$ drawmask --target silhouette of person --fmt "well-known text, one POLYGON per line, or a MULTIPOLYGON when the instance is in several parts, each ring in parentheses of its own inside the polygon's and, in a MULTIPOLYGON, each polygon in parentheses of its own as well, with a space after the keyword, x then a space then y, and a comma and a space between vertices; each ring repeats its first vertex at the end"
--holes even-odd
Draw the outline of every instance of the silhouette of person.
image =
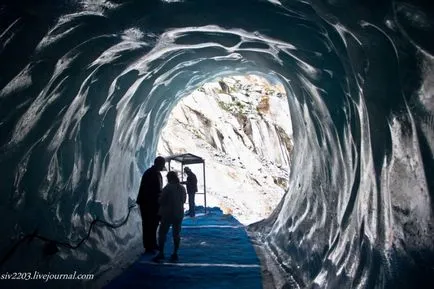
POLYGON ((146 253, 154 253, 158 248, 156 238, 157 230, 159 222, 158 209, 159 211, 159 197, 161 193, 163 183, 160 171, 164 170, 165 163, 165 159, 159 155, 154 161, 154 165, 145 171, 142 177, 138 196, 136 201, 140 208, 142 221, 143 244, 146 253))
POLYGON ((181 183, 186 184, 188 196, 189 208, 189 213, 188 213, 190 217, 194 217, 195 215, 195 193, 198 191, 197 186, 197 178, 195 174, 193 173, 189 167, 185 167, 183 171, 187 174, 187 178, 186 182, 181 183))
POLYGON ((175 171, 170 171, 167 175, 168 184, 165 186, 159 199, 160 208, 158 213, 161 217, 161 222, 158 234, 159 245, 160 251, 152 260, 157 261, 164 259, 164 247, 167 233, 171 225, 174 245, 174 250, 170 259, 174 261, 178 260, 178 251, 180 244, 180 238, 181 226, 184 214, 184 208, 183 206, 186 200, 186 190, 181 184, 175 171))

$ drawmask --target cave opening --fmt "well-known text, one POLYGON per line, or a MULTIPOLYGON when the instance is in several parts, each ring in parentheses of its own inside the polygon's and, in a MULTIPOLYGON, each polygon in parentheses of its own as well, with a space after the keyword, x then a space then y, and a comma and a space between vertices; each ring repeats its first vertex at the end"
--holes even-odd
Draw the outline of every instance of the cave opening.
MULTIPOLYGON (((249 73, 223 76, 208 81, 180 100, 172 110, 161 132, 157 147, 157 154, 163 156, 190 153, 203 157, 206 161, 206 178, 207 206, 218 207, 225 213, 234 215, 241 223, 248 224, 267 218, 276 207, 288 188, 290 161, 293 145, 291 120, 285 87, 279 80, 258 74, 249 73)), ((192 165, 190 167, 199 180, 203 180, 203 168, 192 165)), ((182 178, 182 166, 175 163, 171 168, 182 178)), ((204 198, 199 195, 196 199, 196 205, 204 205, 204 198)), ((203 192, 203 181, 198 182, 198 191, 203 192)))

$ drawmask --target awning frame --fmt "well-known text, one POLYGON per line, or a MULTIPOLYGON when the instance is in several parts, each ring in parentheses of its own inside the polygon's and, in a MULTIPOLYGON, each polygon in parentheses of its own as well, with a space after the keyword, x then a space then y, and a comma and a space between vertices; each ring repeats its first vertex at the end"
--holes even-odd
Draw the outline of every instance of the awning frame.
MULTIPOLYGON (((183 181, 183 177, 184 165, 198 164, 202 164, 203 166, 203 184, 204 192, 203 190, 204 199, 205 215, 207 212, 206 191, 206 185, 205 164, 205 159, 196 155, 189 153, 184 153, 182 154, 177 154, 164 157, 166 161, 167 163, 168 161, 168 170, 171 171, 171 161, 176 161, 180 163, 181 163, 181 181, 183 181)), ((198 192, 197 192, 197 194, 203 194, 198 192)))

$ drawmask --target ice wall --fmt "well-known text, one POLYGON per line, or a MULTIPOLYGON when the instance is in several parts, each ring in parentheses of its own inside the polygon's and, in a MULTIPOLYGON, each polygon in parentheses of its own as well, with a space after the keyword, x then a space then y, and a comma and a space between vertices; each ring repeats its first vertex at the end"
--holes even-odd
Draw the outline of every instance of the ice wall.
POLYGON ((181 98, 200 85, 221 75, 255 72, 283 82, 287 90, 295 140, 289 190, 271 218, 253 227, 277 258, 282 268, 304 288, 430 288, 433 284, 433 177, 434 125, 433 77, 434 73, 433 11, 423 1, 257 1, 251 0, 117 1, 89 0, 65 2, 44 0, 35 4, 30 1, 10 1, 0 5, 0 175, 1 240, 2 270, 64 271, 73 269, 100 274, 126 257, 124 253, 136 250, 140 241, 139 216, 134 208, 126 224, 118 229, 95 225, 89 240, 75 250, 59 246, 60 252, 47 258, 41 253, 44 242, 38 239, 19 245, 12 255, 6 255, 23 236, 32 233, 76 245, 87 233, 90 224, 94 218, 117 224, 124 219, 136 195, 141 172, 153 161, 160 132, 171 110, 181 98))

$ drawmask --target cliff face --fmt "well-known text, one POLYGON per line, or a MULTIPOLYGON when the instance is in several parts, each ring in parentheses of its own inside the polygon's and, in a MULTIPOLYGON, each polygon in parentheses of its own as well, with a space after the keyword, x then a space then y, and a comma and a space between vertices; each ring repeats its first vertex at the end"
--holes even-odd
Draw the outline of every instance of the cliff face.
MULTIPOLYGON (((158 154, 167 155, 188 152, 201 156, 206 160, 206 185, 208 206, 219 206, 228 213, 231 213, 244 223, 250 223, 267 217, 279 202, 287 188, 290 159, 292 148, 292 130, 285 90, 280 84, 271 84, 258 75, 224 77, 218 81, 205 84, 190 95, 182 99, 174 109, 162 133, 158 146, 158 154)), ((201 164, 190 166, 199 179, 199 191, 203 193, 203 177, 201 164)), ((197 204, 203 204, 203 195, 197 195, 197 204)), ((175 170, 181 168, 171 163, 175 170)))

